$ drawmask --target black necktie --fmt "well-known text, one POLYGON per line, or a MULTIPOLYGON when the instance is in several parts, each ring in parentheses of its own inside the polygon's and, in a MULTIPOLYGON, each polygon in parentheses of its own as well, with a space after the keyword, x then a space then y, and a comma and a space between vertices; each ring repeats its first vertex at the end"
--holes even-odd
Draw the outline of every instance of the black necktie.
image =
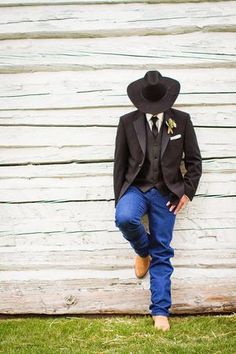
POLYGON ((157 116, 152 116, 151 119, 153 123, 152 128, 152 132, 156 137, 158 134, 158 129, 156 125, 156 120, 157 122, 158 118, 157 116))

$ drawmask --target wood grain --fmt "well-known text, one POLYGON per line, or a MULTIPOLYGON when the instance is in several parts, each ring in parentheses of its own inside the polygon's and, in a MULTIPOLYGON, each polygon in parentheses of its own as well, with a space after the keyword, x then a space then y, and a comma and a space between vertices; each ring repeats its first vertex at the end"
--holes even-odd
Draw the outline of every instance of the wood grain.
POLYGON ((235 22, 233 9, 235 9, 235 1, 221 1, 216 4, 210 2, 190 3, 186 7, 186 3, 172 3, 171 6, 167 3, 157 4, 138 3, 124 4, 85 4, 80 6, 76 5, 48 5, 45 12, 45 6, 28 6, 2 7, 1 11, 0 38, 5 39, 30 38, 64 38, 107 37, 115 37, 137 35, 151 35, 176 34, 199 31, 208 32, 235 31, 235 22))
POLYGON ((147 70, 159 68, 159 70, 173 69, 177 70, 189 68, 235 68, 235 56, 232 46, 235 36, 234 32, 201 32, 197 31, 192 33, 143 36, 138 35, 117 37, 114 42, 114 37, 96 38, 62 38, 40 39, 39 41, 32 39, 4 40, 1 44, 1 52, 0 73, 17 73, 41 71, 49 72, 94 70, 109 69, 134 69, 147 70), (142 43, 141 49, 140 42, 142 43))

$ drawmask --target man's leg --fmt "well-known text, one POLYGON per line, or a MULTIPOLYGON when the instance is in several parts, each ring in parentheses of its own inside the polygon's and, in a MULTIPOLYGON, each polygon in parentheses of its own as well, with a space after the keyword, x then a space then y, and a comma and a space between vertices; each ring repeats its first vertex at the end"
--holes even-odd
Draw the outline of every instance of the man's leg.
POLYGON ((150 242, 149 252, 152 258, 149 270, 150 276, 151 303, 149 308, 153 316, 158 315, 169 316, 169 309, 171 306, 171 282, 170 278, 174 269, 171 263, 170 258, 174 256, 174 250, 170 245, 176 216, 172 211, 171 213, 166 205, 169 196, 163 196, 158 190, 154 188, 149 212, 148 215, 149 220, 150 242))
POLYGON ((140 257, 147 257, 149 254, 149 238, 144 226, 141 221, 142 216, 147 212, 147 202, 143 194, 138 188, 130 185, 124 194, 119 200, 116 206, 115 219, 115 223, 122 233, 124 238, 128 240, 135 251, 140 257))

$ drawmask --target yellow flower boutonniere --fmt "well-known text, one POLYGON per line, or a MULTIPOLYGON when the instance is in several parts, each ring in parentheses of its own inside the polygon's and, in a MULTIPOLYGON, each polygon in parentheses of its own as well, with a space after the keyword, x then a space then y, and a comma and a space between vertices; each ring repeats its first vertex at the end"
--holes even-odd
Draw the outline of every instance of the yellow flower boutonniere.
POLYGON ((170 118, 166 121, 167 127, 168 125, 168 129, 167 133, 170 134, 170 133, 173 134, 173 128, 176 128, 177 124, 176 124, 175 120, 174 120, 171 118, 170 118))

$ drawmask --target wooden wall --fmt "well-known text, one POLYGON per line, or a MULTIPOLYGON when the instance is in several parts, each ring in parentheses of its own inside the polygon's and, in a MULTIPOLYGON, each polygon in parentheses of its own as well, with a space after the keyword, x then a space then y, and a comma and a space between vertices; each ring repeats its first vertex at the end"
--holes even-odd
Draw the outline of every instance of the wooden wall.
POLYGON ((208 2, 190 1, 126 1, 2 0, 0 6, 1 19, 0 26, 0 236, 0 313, 16 314, 21 313, 69 314, 76 313, 148 313, 149 297, 149 275, 143 280, 136 279, 133 270, 134 252, 114 224, 114 199, 112 181, 114 143, 119 116, 134 109, 126 94, 127 84, 144 75, 147 70, 160 70, 163 75, 173 77, 181 82, 181 91, 174 107, 190 112, 196 131, 203 158, 203 175, 195 198, 177 217, 173 241, 175 256, 172 261, 175 268, 172 278, 173 314, 230 311, 236 310, 235 247, 236 226, 235 179, 235 101, 235 1, 208 2))

